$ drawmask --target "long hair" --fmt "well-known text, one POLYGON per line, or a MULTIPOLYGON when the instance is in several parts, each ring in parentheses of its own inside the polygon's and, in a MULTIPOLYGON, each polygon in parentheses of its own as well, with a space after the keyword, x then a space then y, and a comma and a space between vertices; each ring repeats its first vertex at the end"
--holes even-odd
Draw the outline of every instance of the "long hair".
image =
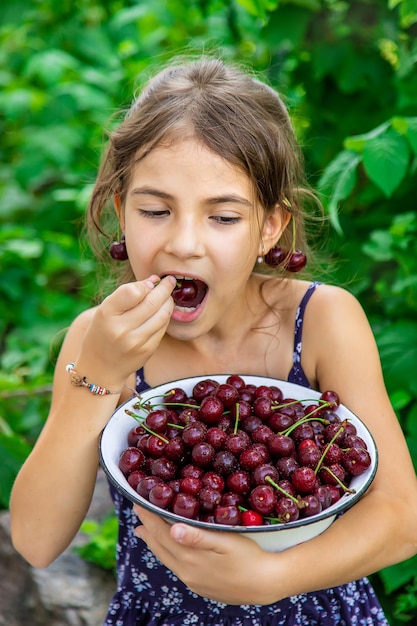
MULTIPOLYGON (((290 212, 292 220, 281 240, 282 246, 290 249, 293 245, 306 250, 307 244, 305 230, 305 204, 307 199, 315 198, 305 181, 303 158, 286 108, 277 92, 250 72, 216 58, 204 57, 197 60, 173 63, 149 80, 124 116, 120 124, 110 133, 90 202, 88 213, 88 225, 92 248, 103 258, 104 248, 117 234, 117 220, 110 202, 114 194, 119 193, 123 205, 134 166, 162 141, 186 136, 195 138, 206 147, 248 175, 253 185, 257 200, 267 214, 278 205, 290 212)), ((133 278, 129 263, 120 282, 133 278)))

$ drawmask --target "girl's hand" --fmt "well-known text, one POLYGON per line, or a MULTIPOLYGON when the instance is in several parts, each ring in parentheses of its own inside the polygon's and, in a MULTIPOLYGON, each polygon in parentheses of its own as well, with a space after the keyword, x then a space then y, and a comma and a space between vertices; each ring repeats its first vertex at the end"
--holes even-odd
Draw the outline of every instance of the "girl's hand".
POLYGON ((146 280, 125 284, 119 287, 98 306, 84 336, 77 364, 80 371, 94 372, 97 379, 110 388, 122 387, 129 375, 143 365, 156 349, 165 333, 170 320, 174 305, 171 295, 176 282, 172 276, 167 276, 161 280, 155 275, 146 280))
POLYGON ((147 511, 135 504, 133 509, 143 524, 135 529, 136 535, 145 541, 150 550, 194 592, 210 599, 229 604, 269 604, 280 599, 279 588, 279 580, 274 569, 276 565, 276 555, 265 552, 252 540, 234 533, 211 531, 207 531, 182 523, 169 525, 158 516, 147 511))

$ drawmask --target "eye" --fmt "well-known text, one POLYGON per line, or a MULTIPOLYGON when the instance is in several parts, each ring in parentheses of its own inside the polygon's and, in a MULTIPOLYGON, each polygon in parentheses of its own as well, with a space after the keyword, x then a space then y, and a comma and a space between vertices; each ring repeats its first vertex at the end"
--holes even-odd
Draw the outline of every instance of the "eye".
POLYGON ((141 216, 148 218, 154 219, 168 216, 169 215, 169 211, 165 209, 155 210, 149 210, 139 209, 139 212, 141 216))
POLYGON ((228 225, 234 224, 239 222, 241 218, 237 216, 226 216, 219 215, 215 216, 212 216, 211 219, 219 224, 228 225))

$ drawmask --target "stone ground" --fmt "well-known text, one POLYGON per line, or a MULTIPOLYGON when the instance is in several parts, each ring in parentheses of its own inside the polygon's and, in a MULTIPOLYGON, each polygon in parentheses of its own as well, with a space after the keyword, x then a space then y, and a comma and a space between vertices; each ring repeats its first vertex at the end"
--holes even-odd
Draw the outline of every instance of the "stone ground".
MULTIPOLYGON (((71 545, 52 565, 45 569, 34 569, 13 549, 10 538, 10 519, 8 511, 0 513, 0 626, 102 626, 108 603, 116 586, 113 574, 86 562, 75 553, 72 548, 83 543, 85 538, 80 532, 71 545)), ((112 510, 112 504, 104 474, 99 471, 93 500, 87 518, 99 520, 112 510)))

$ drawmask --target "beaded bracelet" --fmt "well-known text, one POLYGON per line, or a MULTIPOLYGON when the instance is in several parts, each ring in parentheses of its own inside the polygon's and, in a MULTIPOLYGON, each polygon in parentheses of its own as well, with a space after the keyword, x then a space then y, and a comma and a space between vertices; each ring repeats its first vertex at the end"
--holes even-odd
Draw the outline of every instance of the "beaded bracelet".
POLYGON ((81 377, 74 369, 75 363, 70 363, 66 366, 66 370, 70 375, 71 384, 78 387, 82 386, 87 388, 92 394, 97 395, 104 395, 119 394, 121 391, 113 392, 105 388, 95 384, 87 382, 86 377, 81 377))

